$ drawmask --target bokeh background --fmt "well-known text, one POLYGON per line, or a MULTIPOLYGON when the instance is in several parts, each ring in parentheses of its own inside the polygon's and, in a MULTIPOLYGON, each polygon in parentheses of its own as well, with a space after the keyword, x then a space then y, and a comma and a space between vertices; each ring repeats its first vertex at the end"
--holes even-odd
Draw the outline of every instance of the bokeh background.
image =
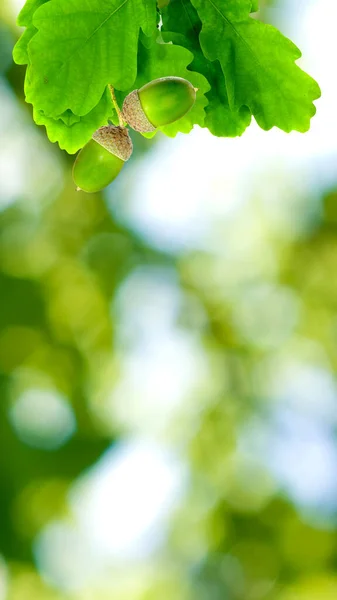
POLYGON ((72 158, 60 151, 32 121, 31 110, 23 101, 23 69, 12 64, 11 51, 20 33, 14 22, 24 0, 0 0, 0 600, 333 600, 337 599, 337 88, 335 72, 337 7, 335 0, 286 0, 262 5, 261 18, 277 25, 303 49, 302 65, 320 82, 323 94, 309 134, 286 134, 276 130, 266 133, 253 125, 241 139, 217 139, 201 128, 173 140, 158 136, 150 141, 134 135, 135 153, 116 182, 101 195, 76 194, 71 178, 72 158))

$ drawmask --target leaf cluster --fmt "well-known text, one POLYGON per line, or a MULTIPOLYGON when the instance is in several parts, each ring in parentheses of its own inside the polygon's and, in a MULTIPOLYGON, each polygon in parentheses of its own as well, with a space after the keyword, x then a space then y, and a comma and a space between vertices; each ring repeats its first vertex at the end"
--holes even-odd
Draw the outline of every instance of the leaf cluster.
POLYGON ((321 94, 317 83, 296 64, 301 54, 295 45, 275 28, 256 19, 258 0, 159 0, 87 0, 27 0, 17 20, 25 30, 14 49, 14 60, 19 64, 26 65, 25 92, 27 102, 32 104, 35 122, 45 126, 50 140, 57 143, 69 153, 75 153, 88 141, 96 129, 110 122, 116 122, 116 115, 108 89, 109 84, 113 86, 120 101, 131 91, 158 77, 177 76, 186 78, 198 89, 197 100, 193 109, 176 123, 162 128, 165 135, 174 136, 179 132, 189 133, 195 124, 207 128, 216 136, 237 136, 243 133, 254 117, 261 128, 268 130, 275 126, 285 131, 307 131, 316 109, 313 103, 321 94))

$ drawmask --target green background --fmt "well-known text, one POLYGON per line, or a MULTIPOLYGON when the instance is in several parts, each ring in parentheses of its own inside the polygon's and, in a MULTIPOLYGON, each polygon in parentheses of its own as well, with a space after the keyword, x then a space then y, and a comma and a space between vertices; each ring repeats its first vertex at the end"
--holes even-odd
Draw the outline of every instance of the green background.
MULTIPOLYGON (((280 162, 259 171, 258 182, 231 218, 214 219, 202 244, 184 241, 176 246, 160 242, 125 216, 140 179, 166 154, 163 135, 149 141, 135 135, 133 161, 106 194, 88 195, 76 193, 71 177, 72 158, 47 141, 43 127, 37 129, 23 100, 24 68, 13 65, 10 52, 21 31, 15 26, 15 9, 6 1, 0 8, 0 84, 1 120, 0 189, 0 556, 0 600, 44 599, 193 600, 334 600, 337 596, 336 552, 337 464, 337 319, 337 176, 332 164, 337 151, 323 145, 312 163, 313 180, 302 187, 300 166, 292 172, 280 162), (82 483, 90 480, 91 468, 100 476, 99 460, 104 456, 113 462, 125 443, 136 449, 144 439, 155 456, 165 449, 180 475, 180 487, 167 511, 168 516, 151 529, 137 556, 102 550, 89 523, 85 532, 78 519, 82 483), (55 568, 56 549, 48 539, 60 539, 57 557, 64 552, 65 562, 55 568), (61 531, 60 538, 45 537, 52 524, 61 531), (172 353, 161 345, 160 340, 172 342, 172 353), (66 530, 78 541, 74 548, 66 530), (174 352, 183 346, 182 359, 174 352)), ((144 511, 144 486, 154 496, 162 484, 160 479, 149 482, 146 464, 137 471, 128 471, 125 503, 132 516, 126 538, 144 511)), ((204 208, 197 213, 198 220, 215 210, 215 198, 225 205, 233 191, 223 185, 222 171, 232 166, 218 161, 210 172, 204 208)), ((96 517, 101 529, 120 518, 107 511, 96 517)), ((171 200, 178 206, 190 201, 185 181, 181 194, 171 200)), ((196 178, 195 166, 186 154, 186 178, 196 178)), ((243 167, 237 179, 250 177, 248 168, 243 167)), ((176 177, 171 161, 166 180, 176 177)), ((111 512, 116 509, 111 481, 111 512)), ((156 195, 159 206, 163 196, 158 185, 156 195)), ((171 156, 177 140, 169 140, 171 156)), ((262 133, 267 146, 269 133, 262 133)))

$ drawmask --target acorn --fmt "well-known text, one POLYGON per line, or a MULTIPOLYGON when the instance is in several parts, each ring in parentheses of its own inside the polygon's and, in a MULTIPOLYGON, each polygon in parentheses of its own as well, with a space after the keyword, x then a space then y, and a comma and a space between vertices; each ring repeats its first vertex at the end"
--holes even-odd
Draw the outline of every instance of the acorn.
POLYGON ((97 192, 103 189, 111 183, 119 174, 125 163, 131 156, 133 148, 132 142, 128 132, 125 127, 111 125, 102 127, 93 134, 92 138, 81 150, 77 156, 73 168, 73 178, 79 192, 81 190, 90 193, 97 192))
POLYGON ((154 80, 148 83, 138 90, 134 90, 125 98, 122 111, 125 121, 135 130, 142 133, 154 131, 158 127, 170 124, 176 121, 185 115, 192 107, 196 98, 196 90, 190 82, 180 77, 166 77, 154 80))

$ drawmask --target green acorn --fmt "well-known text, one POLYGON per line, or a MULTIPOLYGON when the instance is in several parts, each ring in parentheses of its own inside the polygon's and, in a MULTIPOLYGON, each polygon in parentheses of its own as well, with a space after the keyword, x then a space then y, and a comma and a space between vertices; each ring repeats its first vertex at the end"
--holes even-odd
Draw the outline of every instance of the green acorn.
POLYGON ((196 98, 196 90, 190 82, 182 78, 176 77, 167 77, 154 80, 141 88, 130 93, 125 99, 123 105, 123 115, 128 124, 135 130, 143 133, 154 131, 157 127, 169 124, 179 119, 187 113, 192 107, 196 98))
POLYGON ((130 158, 133 148, 131 139, 126 128, 114 126, 107 126, 99 128, 93 135, 92 138, 82 149, 77 156, 73 168, 73 178, 78 190, 81 190, 89 193, 98 192, 110 184, 117 176, 123 167, 125 162, 130 158))

